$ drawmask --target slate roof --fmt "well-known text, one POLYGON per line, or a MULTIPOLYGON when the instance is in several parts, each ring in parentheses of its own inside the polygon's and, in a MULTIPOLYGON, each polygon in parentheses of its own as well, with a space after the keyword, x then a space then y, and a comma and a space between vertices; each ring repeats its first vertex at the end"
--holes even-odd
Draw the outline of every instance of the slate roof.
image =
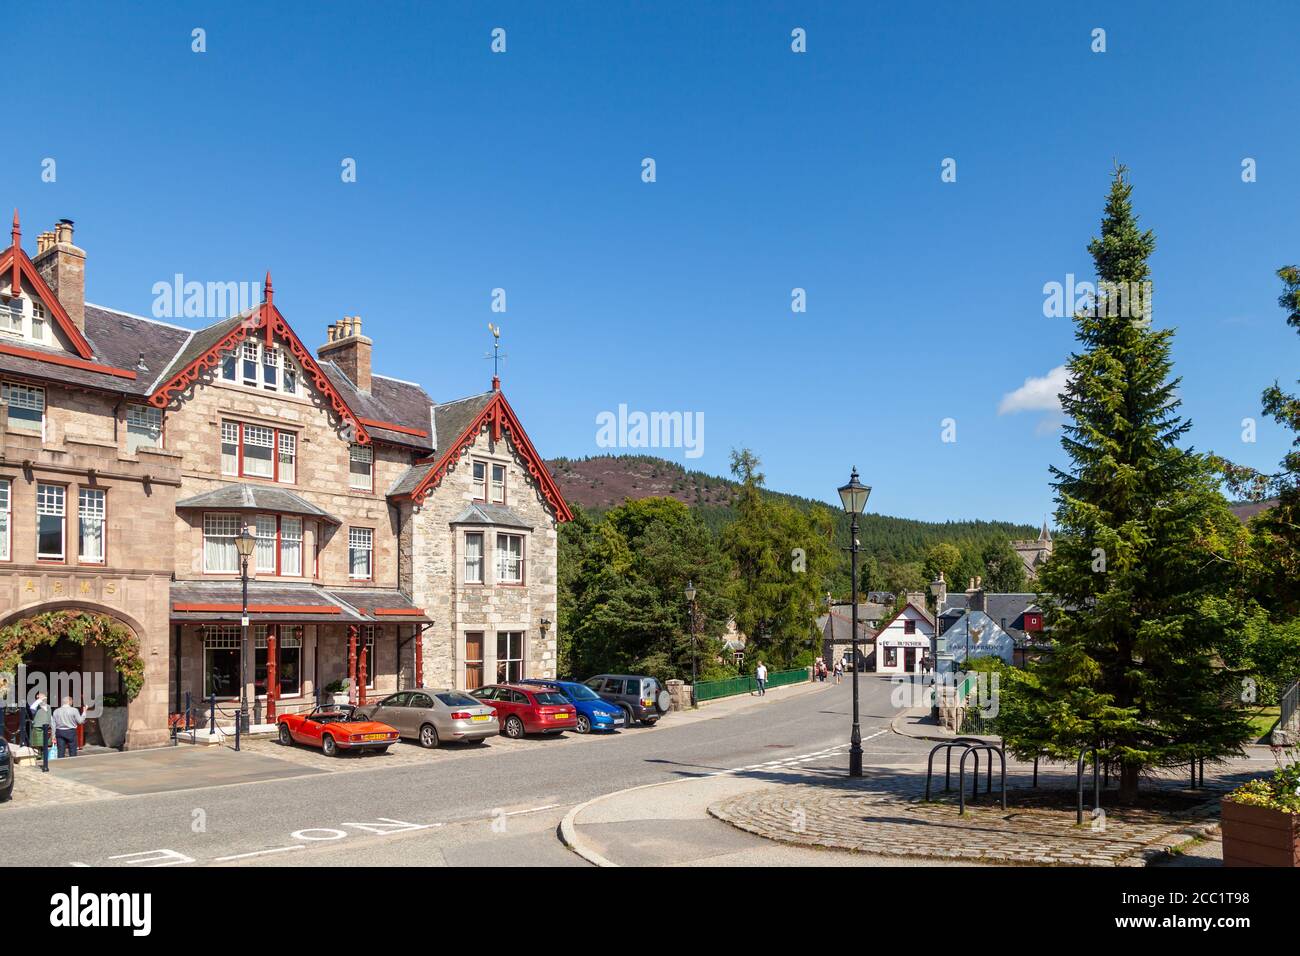
POLYGON ((227 510, 268 512, 303 515, 322 519, 334 524, 341 524, 341 520, 307 501, 299 495, 287 489, 259 485, 231 483, 210 491, 178 501, 174 507, 181 509, 227 510))
POLYGON ((494 525, 530 530, 534 526, 504 506, 479 502, 475 502, 468 506, 449 523, 453 524, 494 525))
POLYGON ((1039 595, 1027 593, 985 593, 984 598, 984 610, 991 619, 1019 642, 1024 639, 1024 614, 1027 609, 1035 606, 1039 595))
MULTIPOLYGON (((250 580, 248 598, 251 620, 256 623, 405 623, 429 620, 422 609, 415 608, 407 595, 395 589, 363 588, 326 588, 312 584, 298 584, 250 580), (374 613, 376 609, 408 610, 413 613, 403 615, 374 613), (295 608, 285 612, 259 611, 258 607, 295 608)), ((242 593, 240 580, 225 581, 177 581, 170 584, 171 617, 174 622, 206 622, 239 623, 242 611, 242 593), (179 606, 219 608, 214 610, 175 610, 179 606)))
MULTIPOLYGON (((438 441, 437 454, 441 455, 456 441, 488 404, 496 393, 491 391, 434 406, 434 431, 438 441)), ((436 460, 430 460, 413 466, 387 491, 390 496, 410 494, 436 466, 436 460)))
MULTIPOLYGON (((817 625, 823 636, 823 639, 835 644, 849 644, 852 640, 852 630, 851 605, 835 607, 830 613, 821 615, 817 620, 817 625)), ((858 642, 872 642, 877 633, 868 626, 860 610, 858 625, 858 642)))
POLYGON ((371 425, 364 426, 372 436, 381 440, 429 451, 435 449, 431 411, 435 403, 419 385, 372 374, 371 393, 360 392, 342 369, 333 361, 319 363, 332 384, 359 417, 399 425, 422 432, 423 436, 415 435, 371 425))

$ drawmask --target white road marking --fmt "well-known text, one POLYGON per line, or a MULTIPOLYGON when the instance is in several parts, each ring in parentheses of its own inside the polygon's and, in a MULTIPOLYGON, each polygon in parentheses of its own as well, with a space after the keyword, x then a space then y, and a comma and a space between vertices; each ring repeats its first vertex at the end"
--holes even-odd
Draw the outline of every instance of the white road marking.
POLYGON ((212 862, 224 862, 254 857, 271 854, 303 849, 306 848, 306 844, 297 844, 294 845, 278 847, 257 851, 216 858, 212 862))
POLYGON ((510 816, 534 813, 558 808, 563 805, 557 804, 552 804, 528 809, 505 812, 504 816, 510 816))

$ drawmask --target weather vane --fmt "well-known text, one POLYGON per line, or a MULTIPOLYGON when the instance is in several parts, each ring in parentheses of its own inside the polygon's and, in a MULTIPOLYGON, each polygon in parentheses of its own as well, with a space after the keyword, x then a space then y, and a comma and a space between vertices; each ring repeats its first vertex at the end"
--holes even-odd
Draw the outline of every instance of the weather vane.
POLYGON ((492 354, 485 354, 484 358, 492 358, 494 363, 494 380, 499 379, 499 363, 508 357, 506 354, 500 353, 500 339, 501 331, 499 326, 489 322, 488 327, 494 337, 494 345, 492 354))

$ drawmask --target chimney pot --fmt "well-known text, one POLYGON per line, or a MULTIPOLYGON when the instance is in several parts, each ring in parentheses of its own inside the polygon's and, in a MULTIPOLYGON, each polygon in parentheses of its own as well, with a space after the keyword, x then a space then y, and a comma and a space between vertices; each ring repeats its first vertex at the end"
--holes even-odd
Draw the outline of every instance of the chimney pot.
POLYGON ((38 254, 33 263, 44 281, 48 284, 66 313, 78 330, 85 332, 85 276, 86 252, 74 245, 74 222, 69 219, 60 219, 53 231, 38 235, 38 254))
POLYGON ((318 358, 335 362, 361 392, 369 393, 371 386, 371 365, 372 341, 361 334, 361 316, 345 316, 327 328, 327 342, 317 350, 318 358))

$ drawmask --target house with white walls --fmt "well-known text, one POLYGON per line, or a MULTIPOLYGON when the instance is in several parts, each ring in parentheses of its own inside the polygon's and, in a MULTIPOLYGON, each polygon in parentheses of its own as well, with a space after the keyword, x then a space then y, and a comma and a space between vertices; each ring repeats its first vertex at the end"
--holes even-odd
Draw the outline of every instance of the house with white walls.
POLYGON ((923 595, 918 595, 914 599, 910 594, 908 602, 877 631, 875 642, 875 669, 877 673, 896 674, 919 674, 923 672, 930 652, 931 640, 935 632, 935 621, 925 608, 923 595))

